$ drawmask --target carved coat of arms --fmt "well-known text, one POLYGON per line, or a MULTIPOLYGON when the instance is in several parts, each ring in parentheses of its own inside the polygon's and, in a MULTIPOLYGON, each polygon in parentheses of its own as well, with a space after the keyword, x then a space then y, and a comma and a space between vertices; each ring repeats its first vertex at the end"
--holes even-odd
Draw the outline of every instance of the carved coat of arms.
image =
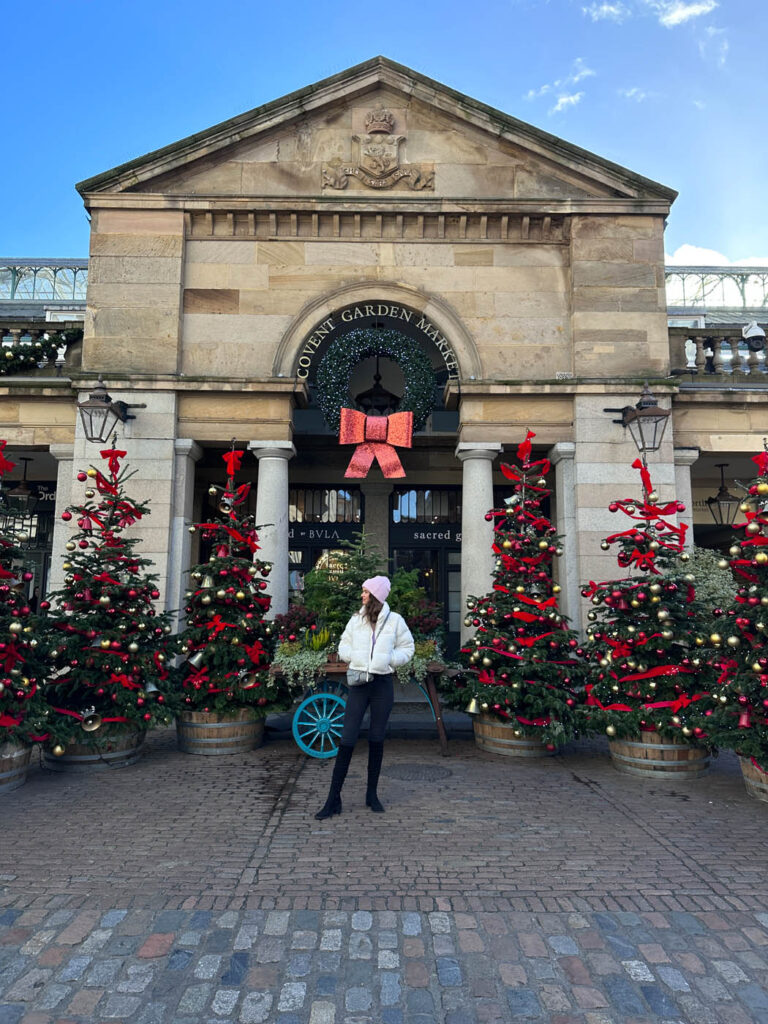
POLYGON ((351 176, 371 188, 379 190, 390 188, 400 183, 414 190, 430 190, 434 188, 434 170, 421 165, 400 165, 400 147, 406 136, 394 134, 394 117, 388 109, 369 111, 366 117, 367 134, 353 136, 352 140, 357 150, 357 162, 348 164, 338 161, 324 165, 322 172, 323 186, 336 189, 345 189, 351 176))

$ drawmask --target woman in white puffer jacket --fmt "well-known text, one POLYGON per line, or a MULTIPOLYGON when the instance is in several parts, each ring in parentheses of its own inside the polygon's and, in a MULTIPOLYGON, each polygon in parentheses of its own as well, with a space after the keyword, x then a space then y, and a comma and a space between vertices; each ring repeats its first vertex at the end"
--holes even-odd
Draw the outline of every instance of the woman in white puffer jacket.
POLYGON ((393 670, 408 663, 414 655, 414 640, 402 616, 391 610, 386 602, 391 586, 386 576, 375 576, 362 584, 362 607, 348 622, 339 644, 339 657, 349 665, 347 677, 349 689, 342 732, 328 797, 324 806, 314 817, 320 820, 342 812, 341 791, 366 709, 370 708, 368 772, 367 780, 366 804, 374 813, 383 813, 384 809, 376 794, 383 756, 383 740, 394 701, 393 670))

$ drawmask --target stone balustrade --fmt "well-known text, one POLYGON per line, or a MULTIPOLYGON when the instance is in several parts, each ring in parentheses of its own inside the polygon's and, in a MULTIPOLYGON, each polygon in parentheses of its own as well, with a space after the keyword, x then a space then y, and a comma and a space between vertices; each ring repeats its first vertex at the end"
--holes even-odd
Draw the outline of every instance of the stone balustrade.
POLYGON ((741 328, 728 328, 712 329, 671 327, 669 331, 671 372, 675 375, 719 375, 736 376, 759 375, 766 384, 768 380, 764 376, 768 371, 765 348, 760 351, 751 351, 742 337, 741 328))

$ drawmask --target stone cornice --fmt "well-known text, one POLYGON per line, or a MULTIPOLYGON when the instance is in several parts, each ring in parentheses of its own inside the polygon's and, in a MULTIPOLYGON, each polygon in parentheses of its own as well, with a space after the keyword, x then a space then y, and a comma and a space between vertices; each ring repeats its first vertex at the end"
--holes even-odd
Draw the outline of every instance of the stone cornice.
POLYGON ((625 214, 667 216, 671 202, 655 198, 617 197, 511 199, 507 197, 441 199, 404 196, 385 197, 380 194, 371 197, 356 192, 354 200, 342 201, 337 197, 307 196, 285 198, 252 196, 233 197, 189 195, 166 195, 159 193, 115 193, 87 192, 82 195, 89 209, 166 210, 240 212, 312 212, 351 213, 363 211, 374 213, 438 213, 451 214, 474 213, 534 215, 625 214))

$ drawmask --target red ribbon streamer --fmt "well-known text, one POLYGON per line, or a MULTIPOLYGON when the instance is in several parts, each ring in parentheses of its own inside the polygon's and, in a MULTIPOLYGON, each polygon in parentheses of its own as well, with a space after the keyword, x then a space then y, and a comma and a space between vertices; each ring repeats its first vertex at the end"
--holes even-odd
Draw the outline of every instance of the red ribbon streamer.
POLYGON ((385 478, 405 477, 405 472, 395 446, 408 448, 412 447, 413 413, 409 411, 395 413, 389 416, 368 416, 356 410, 342 407, 339 440, 341 444, 357 444, 345 474, 345 478, 365 478, 374 461, 378 461, 385 478))

